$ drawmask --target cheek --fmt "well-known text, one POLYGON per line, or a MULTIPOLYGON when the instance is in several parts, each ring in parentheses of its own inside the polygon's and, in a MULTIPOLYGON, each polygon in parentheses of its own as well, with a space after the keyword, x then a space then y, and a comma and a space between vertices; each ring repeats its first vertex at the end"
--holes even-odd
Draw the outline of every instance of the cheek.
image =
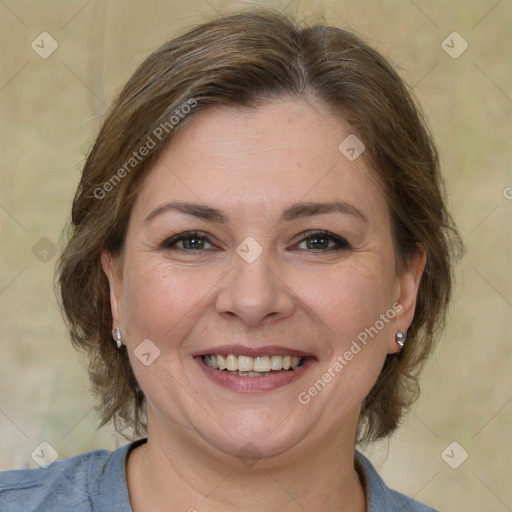
POLYGON ((356 338, 358 334, 374 324, 392 305, 392 281, 387 276, 385 265, 373 254, 355 256, 351 261, 346 261, 336 269, 328 268, 309 273, 303 273, 296 281, 300 287, 299 293, 315 313, 330 330, 333 336, 342 344, 356 338))
POLYGON ((217 282, 222 279, 222 272, 212 269, 207 271, 200 267, 188 267, 178 266, 174 268, 164 261, 155 261, 151 258, 142 257, 140 261, 135 262, 126 273, 126 279, 123 285, 123 299, 124 313, 134 338, 139 339, 150 338, 156 342, 161 350, 165 350, 173 344, 173 340, 180 340, 179 333, 196 321, 195 317, 208 300, 209 293, 217 282))
POLYGON ((389 337, 392 336, 394 311, 392 307, 392 289, 393 281, 388 276, 387 267, 379 262, 375 255, 360 255, 351 262, 347 261, 339 271, 325 270, 324 274, 318 273, 303 278, 301 283, 303 297, 324 326, 321 351, 324 356, 316 372, 303 388, 300 403, 309 403, 313 409, 317 408, 330 417, 333 424, 360 404, 372 387, 378 377, 386 356, 389 337), (331 405, 327 410, 323 410, 323 405, 326 401, 331 405))
POLYGON ((127 334, 126 342, 133 371, 148 400, 155 410, 166 410, 172 407, 174 420, 181 423, 186 412, 183 406, 187 401, 188 395, 184 388, 190 389, 190 383, 186 383, 187 377, 186 370, 183 366, 184 352, 191 349, 185 342, 198 322, 201 312, 208 300, 208 293, 222 277, 222 273, 213 270, 208 272, 198 267, 172 267, 167 263, 147 257, 143 257, 130 265, 123 283, 123 310, 127 334), (142 342, 149 339, 156 348, 149 347, 151 361, 148 366, 137 355, 142 342), (158 354, 156 358, 152 359, 153 350, 158 354), (165 392, 172 387, 172 393, 165 392))
MULTIPOLYGON (((360 253, 340 265, 319 267, 314 265, 299 268, 289 267, 279 277, 287 285, 279 291, 298 298, 294 321, 300 323, 306 317, 305 322, 318 331, 324 330, 326 335, 332 334, 339 345, 350 343, 358 334, 374 324, 391 306, 391 282, 386 277, 385 263, 372 253, 360 253)), ((137 340, 153 339, 166 344, 161 350, 174 344, 172 340, 180 340, 190 330, 207 308, 214 307, 215 295, 222 286, 222 279, 228 272, 220 266, 171 266, 167 262, 144 257, 128 266, 123 284, 123 306, 125 322, 133 339, 129 340, 132 347, 137 340)))

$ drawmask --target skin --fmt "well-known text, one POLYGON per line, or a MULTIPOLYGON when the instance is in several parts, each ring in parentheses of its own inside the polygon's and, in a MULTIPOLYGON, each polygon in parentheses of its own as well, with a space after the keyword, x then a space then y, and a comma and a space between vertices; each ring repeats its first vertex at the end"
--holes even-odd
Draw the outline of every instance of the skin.
POLYGON ((405 272, 397 273, 387 202, 363 154, 351 163, 337 148, 349 133, 347 124, 317 101, 283 97, 250 111, 215 106, 198 113, 178 131, 147 176, 133 207, 122 256, 116 259, 104 252, 101 262, 110 282, 113 323, 120 326, 136 377, 148 400, 148 442, 133 451, 127 461, 128 486, 133 510, 170 510, 360 511, 366 510, 364 491, 354 466, 355 439, 361 403, 374 384, 387 354, 398 352, 394 334, 407 329, 413 318, 418 284, 425 264, 425 253, 420 248, 405 272), (221 345, 244 341, 253 346, 282 345, 312 353, 317 359, 297 381, 264 393, 236 393, 209 381, 191 355, 221 345), (349 349, 354 339, 398 302, 402 308, 307 405, 298 401, 298 394, 307 390, 349 349), (282 211, 294 202, 343 200, 359 210, 366 218, 336 212, 280 221, 282 211), (175 200, 204 204, 223 211, 228 219, 226 226, 169 209, 144 221, 156 207, 175 200), (161 247, 170 236, 187 231, 200 231, 203 250, 161 247), (310 230, 326 230, 347 240, 351 247, 333 251, 333 240, 317 243, 303 234, 310 230), (160 355, 147 367, 134 356, 134 349, 147 338, 160 350, 160 355), (249 236, 257 241, 263 252, 254 262, 246 263, 235 250, 249 236), (249 450, 258 460, 249 461, 239 455, 249 450))

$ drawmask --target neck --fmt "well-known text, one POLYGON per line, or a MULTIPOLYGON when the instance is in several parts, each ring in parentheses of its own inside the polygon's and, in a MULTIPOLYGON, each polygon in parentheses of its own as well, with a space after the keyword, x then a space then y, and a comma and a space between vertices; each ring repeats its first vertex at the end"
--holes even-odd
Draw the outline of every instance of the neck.
POLYGON ((296 453, 262 458, 243 457, 239 458, 226 455, 208 445, 194 433, 159 428, 149 422, 148 441, 131 452, 127 464, 127 481, 133 512, 169 510, 169 503, 173 504, 172 511, 206 512, 257 511, 302 512, 306 510, 328 512, 366 512, 364 491, 354 466, 354 441, 348 442, 344 431, 334 433, 319 446, 299 448, 296 453))

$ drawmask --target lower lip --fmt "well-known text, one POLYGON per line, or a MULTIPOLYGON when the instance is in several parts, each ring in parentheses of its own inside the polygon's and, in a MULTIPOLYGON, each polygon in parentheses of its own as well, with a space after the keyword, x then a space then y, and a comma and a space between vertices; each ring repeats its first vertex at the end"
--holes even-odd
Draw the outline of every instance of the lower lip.
POLYGON ((310 357, 306 358, 304 364, 293 371, 285 370, 277 372, 273 375, 258 377, 243 377, 234 375, 226 371, 216 370, 205 364, 201 356, 194 357, 194 358, 205 375, 215 383, 232 391, 240 393, 258 393, 271 391, 291 383, 300 378, 316 360, 310 357))

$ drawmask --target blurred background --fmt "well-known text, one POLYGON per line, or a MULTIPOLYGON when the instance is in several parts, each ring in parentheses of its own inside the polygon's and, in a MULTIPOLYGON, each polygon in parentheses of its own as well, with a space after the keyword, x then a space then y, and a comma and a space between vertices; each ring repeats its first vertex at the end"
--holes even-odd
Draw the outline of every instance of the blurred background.
POLYGON ((512 1, 345 1, 245 2, 205 0, 136 1, 0 1, 1 72, 0 77, 1 140, 0 209, 1 262, 0 275, 1 354, 0 363, 0 469, 36 466, 31 454, 45 441, 63 458, 99 448, 113 449, 127 442, 110 428, 98 429, 84 367, 71 345, 57 306, 53 285, 53 273, 82 164, 102 120, 105 109, 138 64, 165 41, 217 12, 256 4, 273 6, 305 17, 322 15, 331 24, 357 32, 392 61, 414 90, 427 115, 439 147, 450 196, 450 204, 465 244, 466 254, 457 270, 458 282, 446 332, 424 373, 421 396, 395 437, 366 450, 388 485, 439 509, 454 512, 497 512, 512 510, 511 388, 512 304, 512 187, 510 138, 512 110, 512 1))

